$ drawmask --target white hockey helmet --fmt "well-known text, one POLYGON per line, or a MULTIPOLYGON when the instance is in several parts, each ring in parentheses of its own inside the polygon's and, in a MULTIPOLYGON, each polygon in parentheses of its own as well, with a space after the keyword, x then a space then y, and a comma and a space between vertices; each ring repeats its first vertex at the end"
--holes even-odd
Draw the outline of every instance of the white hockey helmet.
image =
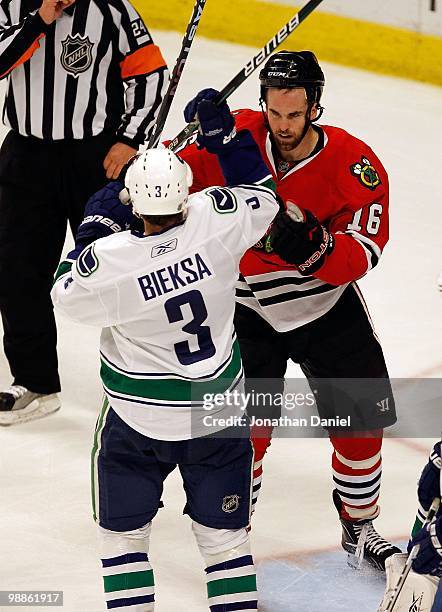
POLYGON ((171 215, 179 213, 185 210, 189 194, 189 188, 194 180, 190 166, 169 150, 161 148, 162 149, 149 149, 140 154, 128 168, 125 179, 125 185, 128 191, 133 207, 134 213, 140 215, 171 215))

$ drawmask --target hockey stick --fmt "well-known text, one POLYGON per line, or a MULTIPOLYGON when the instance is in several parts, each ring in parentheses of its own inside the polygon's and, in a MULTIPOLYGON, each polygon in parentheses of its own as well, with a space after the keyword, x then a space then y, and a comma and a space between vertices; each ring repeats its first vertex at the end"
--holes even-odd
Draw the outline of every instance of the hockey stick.
POLYGON ((157 146, 176 92, 178 84, 180 79, 194 38, 207 0, 196 0, 191 18, 188 24, 182 43, 181 49, 176 61, 168 88, 162 102, 158 116, 147 145, 148 148, 153 148, 157 146))
MULTIPOLYGON (((218 104, 222 104, 273 52, 315 9, 323 0, 311 0, 286 23, 266 44, 236 75, 222 90, 219 95, 214 101, 218 104)), ((169 143, 168 148, 174 151, 198 129, 199 122, 196 120, 185 126, 181 132, 169 143)))
MULTIPOLYGON (((393 612, 394 607, 398 599, 407 577, 411 569, 413 561, 416 557, 419 551, 420 545, 416 544, 412 549, 409 555, 396 585, 385 609, 384 612, 393 612)), ((427 526, 434 518, 439 508, 440 502, 440 498, 435 498, 432 503, 429 510, 423 527, 427 526)))

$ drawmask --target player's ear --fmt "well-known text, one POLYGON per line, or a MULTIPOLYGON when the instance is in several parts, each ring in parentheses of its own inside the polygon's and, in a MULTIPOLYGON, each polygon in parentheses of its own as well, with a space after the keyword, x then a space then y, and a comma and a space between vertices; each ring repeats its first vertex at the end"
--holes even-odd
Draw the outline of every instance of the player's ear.
POLYGON ((319 111, 318 106, 319 105, 315 102, 312 107, 310 113, 310 120, 313 121, 317 118, 319 111))

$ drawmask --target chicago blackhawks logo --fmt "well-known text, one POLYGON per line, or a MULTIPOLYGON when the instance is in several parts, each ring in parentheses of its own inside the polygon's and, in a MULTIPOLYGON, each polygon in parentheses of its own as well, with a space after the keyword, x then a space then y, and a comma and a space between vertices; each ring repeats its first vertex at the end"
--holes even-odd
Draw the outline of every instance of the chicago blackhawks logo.
POLYGON ((377 171, 368 159, 364 157, 361 157, 361 161, 354 164, 350 166, 350 170, 352 174, 358 178, 360 183, 364 186, 371 190, 375 190, 376 188, 381 182, 377 171))
POLYGON ((62 43, 63 48, 60 60, 64 69, 75 76, 88 70, 92 63, 92 49, 94 45, 87 37, 77 34, 74 36, 68 35, 66 39, 62 43))
POLYGON ((228 495, 230 496, 225 496, 223 499, 222 510, 226 513, 232 513, 238 509, 239 505, 240 496, 238 495, 228 495))
POLYGON ((254 245, 253 248, 257 250, 263 250, 267 253, 271 253, 273 252, 273 248, 271 244, 271 239, 270 235, 266 235, 268 236, 265 236, 254 245))

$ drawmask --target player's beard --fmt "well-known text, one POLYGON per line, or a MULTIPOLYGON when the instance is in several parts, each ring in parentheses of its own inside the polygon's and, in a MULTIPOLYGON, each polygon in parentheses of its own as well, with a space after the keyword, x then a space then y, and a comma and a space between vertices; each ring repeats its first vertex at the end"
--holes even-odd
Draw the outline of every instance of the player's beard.
POLYGON ((281 152, 285 152, 292 151, 298 147, 304 138, 308 130, 309 125, 307 121, 307 115, 306 113, 304 126, 302 130, 297 133, 291 134, 287 134, 283 132, 278 131, 274 132, 272 130, 272 135, 277 147, 281 152))
POLYGON ((299 145, 303 138, 303 134, 288 136, 290 135, 285 135, 277 133, 274 133, 273 136, 279 150, 282 151, 291 151, 295 149, 299 145))

